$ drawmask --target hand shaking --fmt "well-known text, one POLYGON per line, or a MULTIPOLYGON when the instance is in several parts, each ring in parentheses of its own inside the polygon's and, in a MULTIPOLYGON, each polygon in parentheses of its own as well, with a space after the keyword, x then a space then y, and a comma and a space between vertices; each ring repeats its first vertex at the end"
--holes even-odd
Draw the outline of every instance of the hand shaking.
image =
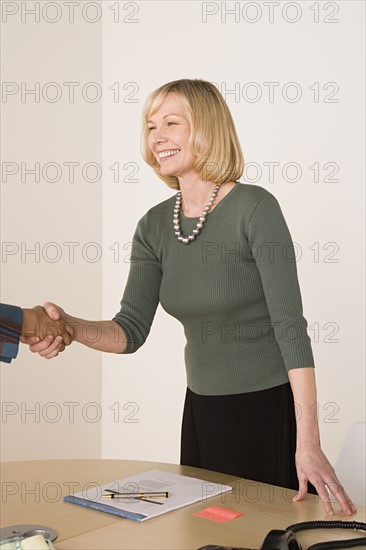
POLYGON ((62 317, 59 311, 54 307, 49 307, 47 311, 43 307, 38 305, 30 309, 22 309, 23 313, 23 320, 21 338, 21 342, 29 345, 32 352, 37 351, 31 348, 34 345, 43 342, 48 352, 46 358, 54 357, 64 350, 66 346, 70 345, 74 338, 74 330, 62 317))

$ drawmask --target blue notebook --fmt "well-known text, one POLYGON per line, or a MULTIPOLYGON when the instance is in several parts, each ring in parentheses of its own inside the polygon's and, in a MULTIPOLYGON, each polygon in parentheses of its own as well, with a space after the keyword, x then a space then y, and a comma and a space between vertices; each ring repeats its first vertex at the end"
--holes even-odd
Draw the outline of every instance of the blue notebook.
POLYGON ((64 497, 64 501, 69 502, 90 508, 101 511, 114 514, 119 516, 138 521, 141 521, 146 518, 146 515, 139 514, 122 509, 116 507, 112 505, 105 504, 99 501, 94 501, 78 497, 71 495, 67 495, 69 496, 64 497))

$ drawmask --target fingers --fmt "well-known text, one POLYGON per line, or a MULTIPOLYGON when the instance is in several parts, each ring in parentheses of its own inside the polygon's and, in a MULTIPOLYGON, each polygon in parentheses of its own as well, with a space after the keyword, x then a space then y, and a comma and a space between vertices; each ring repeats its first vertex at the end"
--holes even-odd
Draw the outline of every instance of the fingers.
POLYGON ((63 337, 63 341, 65 345, 66 346, 70 345, 73 342, 74 338, 74 329, 69 325, 65 325, 65 330, 64 330, 62 335, 63 337))
MULTIPOLYGON (((57 340, 56 338, 54 343, 49 349, 47 355, 44 355, 44 358, 49 359, 53 359, 51 358, 55 357, 65 349, 65 346, 62 340, 55 341, 57 340)), ((61 337, 56 337, 59 338, 61 337)))
POLYGON ((65 345, 63 343, 61 336, 54 337, 49 335, 44 339, 36 344, 30 345, 30 350, 34 353, 38 353, 42 357, 44 357, 48 359, 54 357, 59 353, 65 349, 65 345))
POLYGON ((43 306, 45 310, 51 319, 56 320, 60 319, 60 313, 57 307, 54 303, 48 302, 46 302, 43 306))
POLYGON ((36 336, 21 336, 20 341, 25 344, 30 345, 32 345, 38 342, 39 342, 40 338, 36 336))
POLYGON ((334 511, 332 505, 330 501, 329 495, 325 485, 323 481, 314 481, 316 482, 312 482, 318 493, 320 498, 322 501, 324 509, 327 514, 332 516, 334 515, 334 511))
POLYGON ((69 345, 73 340, 73 331, 69 326, 70 332, 65 331, 64 335, 65 341, 64 341, 62 336, 58 335, 58 336, 49 335, 41 340, 37 337, 22 337, 22 341, 29 346, 30 351, 34 353, 38 353, 42 357, 48 359, 52 358, 56 356, 61 352, 65 350, 65 346, 69 345))
POLYGON ((307 491, 307 480, 315 487, 318 494, 322 501, 325 512, 329 515, 334 515, 334 511, 331 502, 331 498, 339 504, 344 514, 349 516, 357 511, 352 501, 345 491, 337 477, 335 471, 322 451, 319 447, 310 446, 300 448, 296 456, 296 465, 299 482, 299 489, 298 493, 293 500, 297 501, 302 499, 307 491))
POLYGON ((62 336, 63 342, 65 346, 69 346, 72 342, 72 339, 67 331, 64 331, 62 334, 62 336))
MULTIPOLYGON (((334 515, 334 513, 326 487, 325 483, 319 478, 315 479, 310 476, 309 480, 315 488, 321 500, 322 500, 323 506, 327 515, 334 515)), ((298 475, 299 483, 299 488, 298 492, 293 499, 294 502, 300 501, 304 498, 307 493, 308 487, 308 481, 307 477, 298 475)))
POLYGON ((342 510, 345 515, 350 515, 356 512, 356 509, 353 503, 345 491, 336 476, 335 479, 325 483, 326 486, 335 498, 341 507, 342 510))
POLYGON ((30 345, 30 351, 34 353, 38 353, 42 352, 48 348, 51 344, 53 342, 54 338, 54 337, 50 335, 47 337, 32 345, 30 345))
MULTIPOLYGON (((351 515, 357 511, 356 507, 341 485, 338 479, 336 478, 330 481, 325 481, 319 478, 315 479, 309 479, 315 488, 323 504, 324 509, 327 515, 334 516, 334 510, 331 501, 331 494, 335 498, 345 515, 351 515)), ((298 501, 303 499, 307 491, 301 481, 298 494, 293 499, 293 501, 298 501)), ((305 484, 307 488, 307 482, 305 479, 305 484)))
POLYGON ((62 317, 65 313, 62 309, 50 302, 45 302, 44 307, 36 306, 31 310, 23 310, 23 315, 27 314, 30 319, 33 323, 35 330, 27 335, 23 334, 22 342, 27 343, 33 353, 37 353, 42 357, 49 359, 57 356, 60 352, 64 351, 65 347, 71 344, 74 338, 74 330, 71 325, 68 325, 62 317))
POLYGON ((58 321, 55 325, 56 333, 52 336, 61 335, 65 346, 70 345, 74 339, 74 330, 71 325, 66 324, 66 323, 62 316, 65 314, 64 310, 55 304, 51 302, 46 302, 43 307, 48 316, 54 321, 58 321))
POLYGON ((307 479, 303 477, 297 479, 299 479, 299 489, 297 494, 293 497, 293 501, 299 501, 303 499, 307 493, 308 488, 307 485, 307 479))
POLYGON ((54 338, 57 336, 61 336, 66 347, 71 344, 74 338, 74 330, 70 325, 66 325, 65 321, 61 318, 57 321, 53 321, 46 326, 43 332, 43 339, 47 336, 51 336, 54 338))
POLYGON ((352 513, 356 513, 357 511, 357 509, 353 502, 344 489, 343 488, 343 492, 350 508, 352 513))

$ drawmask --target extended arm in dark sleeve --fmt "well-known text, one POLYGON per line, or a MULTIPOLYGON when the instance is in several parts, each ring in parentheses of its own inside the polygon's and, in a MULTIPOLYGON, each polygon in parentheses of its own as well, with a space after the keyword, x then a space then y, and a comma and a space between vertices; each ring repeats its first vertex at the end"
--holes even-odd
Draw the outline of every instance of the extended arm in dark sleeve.
POLYGON ((0 361, 10 363, 12 359, 16 358, 18 352, 18 348, 21 335, 23 315, 22 310, 20 307, 14 305, 0 304, 0 361))
POLYGON ((138 223, 133 237, 130 270, 126 285, 121 302, 120 310, 113 319, 123 330, 127 338, 127 346, 124 353, 133 353, 144 344, 149 333, 159 301, 159 294, 162 275, 161 265, 153 250, 149 241, 148 217, 146 214, 138 223))
POLYGON ((260 275, 264 293, 274 332, 282 354, 287 371, 294 368, 309 367, 314 367, 314 359, 311 346, 311 341, 307 333, 307 322, 303 315, 302 302, 297 273, 296 256, 290 233, 277 199, 267 191, 257 204, 250 218, 248 231, 249 241, 260 275))

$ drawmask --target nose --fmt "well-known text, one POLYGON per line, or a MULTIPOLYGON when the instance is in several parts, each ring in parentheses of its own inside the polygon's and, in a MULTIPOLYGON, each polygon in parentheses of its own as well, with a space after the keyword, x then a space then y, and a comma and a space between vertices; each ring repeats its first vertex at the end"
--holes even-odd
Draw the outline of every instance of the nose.
POLYGON ((154 143, 156 144, 161 143, 166 141, 166 139, 164 137, 160 136, 159 137, 155 137, 153 140, 154 143))
POLYGON ((158 143, 162 142, 166 140, 164 133, 165 132, 161 129, 157 128, 156 129, 154 133, 153 141, 154 143, 158 143))

